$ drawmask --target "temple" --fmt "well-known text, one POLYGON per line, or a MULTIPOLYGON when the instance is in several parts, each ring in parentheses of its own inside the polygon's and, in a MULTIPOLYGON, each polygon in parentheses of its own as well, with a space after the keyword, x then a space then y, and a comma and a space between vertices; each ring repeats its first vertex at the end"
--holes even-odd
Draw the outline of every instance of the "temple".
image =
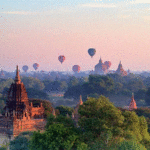
POLYGON ((78 112, 80 105, 83 105, 82 96, 80 94, 80 97, 79 102, 75 108, 73 113, 72 114, 72 118, 76 123, 76 125, 78 121, 80 116, 78 112))
POLYGON ((96 66, 95 64, 95 74, 101 74, 99 75, 106 74, 108 72, 107 67, 102 61, 101 57, 100 59, 99 62, 96 66))
POLYGON ((134 94, 132 94, 132 96, 131 101, 129 106, 129 110, 132 110, 137 109, 136 103, 134 99, 134 94))
POLYGON ((120 62, 117 69, 115 73, 116 73, 122 76, 127 76, 127 72, 123 69, 123 67, 121 63, 121 60, 120 62))
POLYGON ((33 106, 32 102, 29 102, 26 90, 24 85, 20 78, 18 66, 17 67, 16 72, 16 76, 14 81, 11 85, 8 92, 8 96, 6 101, 6 105, 4 109, 5 113, 5 116, 2 117, 0 121, 0 132, 4 132, 4 134, 9 134, 13 136, 14 137, 18 135, 22 132, 27 131, 43 130, 45 126, 46 122, 46 121, 43 116, 44 116, 44 108, 41 102, 40 106, 36 107, 33 106))

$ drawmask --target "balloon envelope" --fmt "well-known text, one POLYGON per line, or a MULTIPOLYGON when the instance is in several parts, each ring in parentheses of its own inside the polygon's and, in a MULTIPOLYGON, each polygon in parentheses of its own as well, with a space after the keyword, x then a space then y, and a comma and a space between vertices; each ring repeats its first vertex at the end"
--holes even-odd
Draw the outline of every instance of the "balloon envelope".
POLYGON ((88 48, 88 52, 91 57, 93 57, 95 55, 96 51, 94 48, 90 48, 89 50, 88 48))
POLYGON ((107 66, 107 69, 110 68, 111 64, 111 62, 109 61, 105 61, 104 64, 105 65, 107 66))
POLYGON ((78 65, 74 65, 72 68, 73 71, 75 72, 79 72, 80 70, 80 66, 78 65))
POLYGON ((23 72, 27 72, 28 68, 28 67, 29 66, 25 65, 21 68, 25 71, 23 72))
POLYGON ((34 69, 37 70, 39 66, 39 64, 38 63, 34 63, 33 66, 34 69))
POLYGON ((64 55, 60 55, 58 58, 58 59, 62 64, 64 62, 65 58, 65 56, 64 55))

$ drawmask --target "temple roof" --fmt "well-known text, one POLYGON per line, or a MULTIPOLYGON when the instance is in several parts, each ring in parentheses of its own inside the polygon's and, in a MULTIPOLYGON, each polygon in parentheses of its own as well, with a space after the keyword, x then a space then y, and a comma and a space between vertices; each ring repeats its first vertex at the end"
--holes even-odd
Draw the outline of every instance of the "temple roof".
POLYGON ((116 71, 116 73, 121 75, 122 76, 126 76, 127 74, 127 73, 123 68, 122 63, 121 65, 121 60, 116 71))
POLYGON ((82 105, 83 103, 81 94, 80 97, 79 104, 82 105))
POLYGON ((26 109, 29 105, 27 93, 24 85, 21 81, 19 74, 19 71, 18 66, 17 64, 16 71, 16 76, 14 81, 16 82, 14 83, 12 83, 9 89, 8 93, 8 97, 6 103, 7 108, 11 111, 14 110, 19 110, 21 111, 25 109, 26 106, 26 109))
POLYGON ((137 109, 136 103, 134 99, 134 94, 132 94, 131 101, 129 106, 129 110, 137 109))
POLYGON ((16 84, 20 84, 21 83, 20 74, 19 76, 18 64, 16 68, 16 73, 15 82, 16 84))

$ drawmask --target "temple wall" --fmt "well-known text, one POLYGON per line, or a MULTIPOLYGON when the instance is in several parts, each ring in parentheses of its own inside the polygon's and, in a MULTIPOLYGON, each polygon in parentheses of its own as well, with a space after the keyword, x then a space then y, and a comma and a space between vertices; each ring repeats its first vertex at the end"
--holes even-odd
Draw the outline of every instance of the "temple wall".
POLYGON ((31 112, 32 112, 32 116, 30 117, 38 116, 42 116, 44 113, 44 108, 42 107, 32 107, 31 112))
POLYGON ((20 119, 16 120, 13 122, 13 135, 15 136, 19 135, 19 133, 27 131, 31 131, 44 130, 44 128, 46 124, 46 120, 44 119, 28 119, 30 120, 25 119, 19 120, 20 119))
POLYGON ((14 137, 19 135, 21 132, 30 131, 44 130, 45 129, 46 121, 45 119, 27 119, 27 117, 22 118, 24 119, 19 119, 13 120, 8 118, 2 117, 4 118, 0 118, 0 134, 5 135, 9 134, 14 136, 14 137))

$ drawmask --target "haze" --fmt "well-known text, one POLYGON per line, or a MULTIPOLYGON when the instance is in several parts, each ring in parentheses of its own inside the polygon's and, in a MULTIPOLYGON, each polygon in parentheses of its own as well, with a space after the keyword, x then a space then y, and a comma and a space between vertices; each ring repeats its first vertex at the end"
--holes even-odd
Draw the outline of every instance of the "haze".
POLYGON ((40 64, 39 70, 53 71, 71 71, 73 65, 80 65, 82 71, 89 70, 93 70, 95 65, 96 65, 101 57, 103 61, 107 60, 112 62, 112 65, 110 69, 116 70, 121 59, 121 61, 125 70, 129 69, 135 71, 150 71, 150 41, 149 43, 150 35, 150 0, 138 0, 132 1, 128 0, 124 1, 120 0, 101 0, 97 1, 89 0, 75 0, 77 1, 69 0, 1 0, 0 3, 0 68, 7 71, 14 71, 18 63, 20 69, 24 65, 28 65, 30 70, 34 70, 32 66, 35 62, 40 64), (93 58, 90 57, 87 51, 91 47, 96 49, 96 53, 93 58), (65 55, 66 59, 62 66, 58 59, 58 55, 65 55))

